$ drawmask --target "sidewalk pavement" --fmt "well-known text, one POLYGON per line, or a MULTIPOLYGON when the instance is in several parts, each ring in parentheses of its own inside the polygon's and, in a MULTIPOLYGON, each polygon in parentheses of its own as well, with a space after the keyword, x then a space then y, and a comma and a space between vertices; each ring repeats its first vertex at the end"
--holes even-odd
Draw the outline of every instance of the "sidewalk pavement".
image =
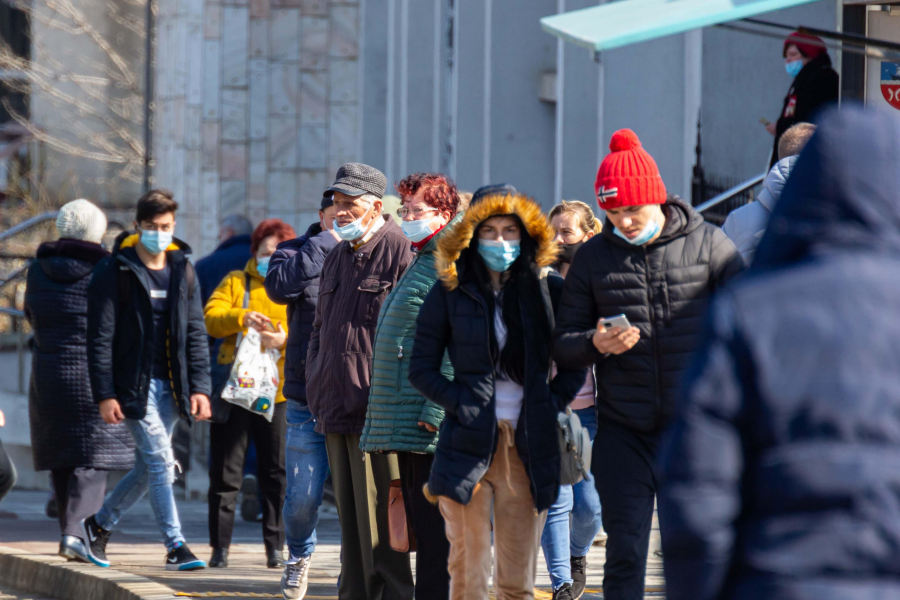
MULTIPOLYGON (((4 560, 24 560, 33 567, 40 560, 42 571, 33 574, 42 585, 18 586, 28 592, 38 592, 63 600, 70 598, 89 599, 101 596, 80 593, 71 586, 82 586, 85 578, 96 577, 121 584, 130 590, 115 597, 132 600, 180 596, 226 598, 251 593, 256 597, 279 597, 280 570, 267 570, 260 523, 236 522, 228 569, 208 569, 190 572, 170 572, 164 570, 165 552, 148 500, 143 500, 124 516, 108 545, 107 554, 112 564, 111 569, 100 569, 91 565, 74 565, 56 556, 59 540, 58 523, 43 515, 48 493, 15 490, 0 505, 0 569, 13 564, 4 560), (51 593, 46 573, 52 573, 60 583, 51 593)), ((311 564, 309 589, 306 598, 310 600, 337 600, 336 584, 340 569, 339 525, 335 509, 323 504, 318 531, 318 547, 311 564)), ((206 502, 178 501, 178 507, 184 533, 189 546, 198 557, 208 561, 209 555, 206 502)), ((603 598, 600 592, 605 549, 596 545, 589 554, 588 587, 583 599, 588 600, 603 598)), ((647 583, 647 599, 663 599, 662 561, 651 552, 647 583)), ((551 598, 549 578, 542 555, 539 561, 536 599, 551 598)), ((0 590, 13 587, 8 573, 0 572, 0 590)), ((654 527, 652 547, 658 547, 658 529, 654 527)), ((32 598, 21 592, 12 592, 12 598, 32 598)), ((0 600, 6 600, 1 591, 0 600)))

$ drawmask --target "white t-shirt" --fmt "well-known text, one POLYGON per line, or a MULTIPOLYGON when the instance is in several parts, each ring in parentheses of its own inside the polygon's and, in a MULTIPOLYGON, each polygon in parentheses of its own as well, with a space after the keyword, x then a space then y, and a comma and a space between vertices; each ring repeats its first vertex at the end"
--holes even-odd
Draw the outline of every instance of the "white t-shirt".
MULTIPOLYGON (((499 369, 495 369, 496 374, 495 379, 495 411, 498 422, 502 420, 510 421, 515 429, 521 412, 524 398, 524 387, 508 379, 499 369)), ((503 319, 500 297, 495 293, 495 303, 494 320, 495 332, 499 349, 502 351, 507 341, 507 329, 503 319)))

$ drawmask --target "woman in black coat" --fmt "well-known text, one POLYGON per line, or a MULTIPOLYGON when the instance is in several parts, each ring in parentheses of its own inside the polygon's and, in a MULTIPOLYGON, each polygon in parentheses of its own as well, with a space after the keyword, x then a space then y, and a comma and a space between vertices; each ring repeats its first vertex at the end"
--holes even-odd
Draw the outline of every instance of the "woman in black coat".
POLYGON ((42 244, 28 272, 24 311, 34 333, 31 381, 29 391, 29 409, 34 466, 36 470, 49 470, 59 506, 59 518, 62 534, 60 554, 72 560, 87 561, 82 541, 80 521, 96 512, 103 503, 108 470, 127 470, 133 465, 133 441, 125 425, 108 425, 103 422, 92 396, 88 373, 86 338, 88 302, 87 290, 95 264, 109 254, 98 244, 106 228, 106 219, 101 210, 85 200, 75 200, 61 209, 57 222, 60 240, 42 244))
POLYGON ((408 380, 424 396, 446 409, 426 494, 438 498, 451 547, 448 567, 451 577, 450 598, 467 600, 488 597, 488 580, 491 570, 491 521, 497 564, 495 586, 509 595, 525 597, 533 593, 535 563, 547 508, 556 500, 560 484, 560 460, 556 415, 572 401, 585 379, 586 371, 563 371, 550 378, 550 343, 556 303, 561 293, 562 279, 548 268, 558 253, 552 228, 534 201, 516 194, 497 194, 475 199, 459 223, 439 241, 437 266, 441 282, 431 290, 420 311, 408 380), (455 372, 452 381, 440 369, 447 352, 455 372))
POLYGON ((783 56, 788 74, 794 78, 784 101, 782 111, 776 124, 767 124, 767 128, 775 137, 770 169, 779 159, 778 145, 782 135, 792 126, 801 122, 810 122, 817 111, 829 104, 838 100, 839 92, 839 76, 833 68, 823 41, 816 36, 795 32, 786 37, 783 47, 783 56))

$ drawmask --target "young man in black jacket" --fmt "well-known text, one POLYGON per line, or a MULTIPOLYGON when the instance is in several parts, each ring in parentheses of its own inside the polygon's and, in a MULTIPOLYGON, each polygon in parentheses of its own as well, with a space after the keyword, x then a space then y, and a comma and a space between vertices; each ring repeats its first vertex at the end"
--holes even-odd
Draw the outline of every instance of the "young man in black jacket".
POLYGON ((601 518, 608 537, 603 589, 605 600, 641 600, 644 596, 644 579, 657 483, 653 469, 661 430, 674 409, 674 393, 690 355, 699 342, 701 320, 711 293, 743 269, 743 260, 734 245, 721 230, 704 222, 702 216, 675 196, 668 197, 656 164, 630 129, 614 133, 610 153, 601 164, 595 186, 598 200, 607 217, 602 233, 585 243, 576 255, 566 277, 558 316, 553 355, 561 370, 596 366, 598 427, 593 449, 592 469, 603 509, 601 518), (631 328, 606 330, 599 320, 625 313, 631 328))
POLYGON ((89 559, 98 566, 109 567, 104 551, 112 530, 119 518, 149 491, 152 509, 167 546, 166 570, 190 570, 207 566, 190 552, 183 537, 172 490, 176 464, 170 438, 179 416, 200 421, 210 417, 209 355, 198 281, 186 256, 191 251, 185 243, 173 239, 177 204, 167 190, 151 190, 138 201, 135 225, 139 233, 122 238, 111 256, 97 265, 89 289, 88 332, 88 359, 93 396, 106 423, 126 422, 138 449, 135 466, 120 482, 97 514, 82 522, 89 559))

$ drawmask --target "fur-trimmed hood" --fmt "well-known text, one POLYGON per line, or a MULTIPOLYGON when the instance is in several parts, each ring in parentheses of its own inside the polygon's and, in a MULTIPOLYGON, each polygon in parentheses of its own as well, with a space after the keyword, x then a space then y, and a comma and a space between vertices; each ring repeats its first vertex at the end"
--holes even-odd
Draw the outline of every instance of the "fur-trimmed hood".
POLYGON ((538 204, 533 200, 521 194, 488 196, 469 206, 459 222, 438 241, 436 265, 439 277, 448 290, 452 290, 459 286, 459 276, 456 263, 464 250, 468 248, 478 226, 487 219, 495 216, 515 214, 522 221, 528 234, 537 243, 536 265, 539 269, 552 265, 556 260, 560 248, 554 241, 555 234, 551 225, 538 204))

